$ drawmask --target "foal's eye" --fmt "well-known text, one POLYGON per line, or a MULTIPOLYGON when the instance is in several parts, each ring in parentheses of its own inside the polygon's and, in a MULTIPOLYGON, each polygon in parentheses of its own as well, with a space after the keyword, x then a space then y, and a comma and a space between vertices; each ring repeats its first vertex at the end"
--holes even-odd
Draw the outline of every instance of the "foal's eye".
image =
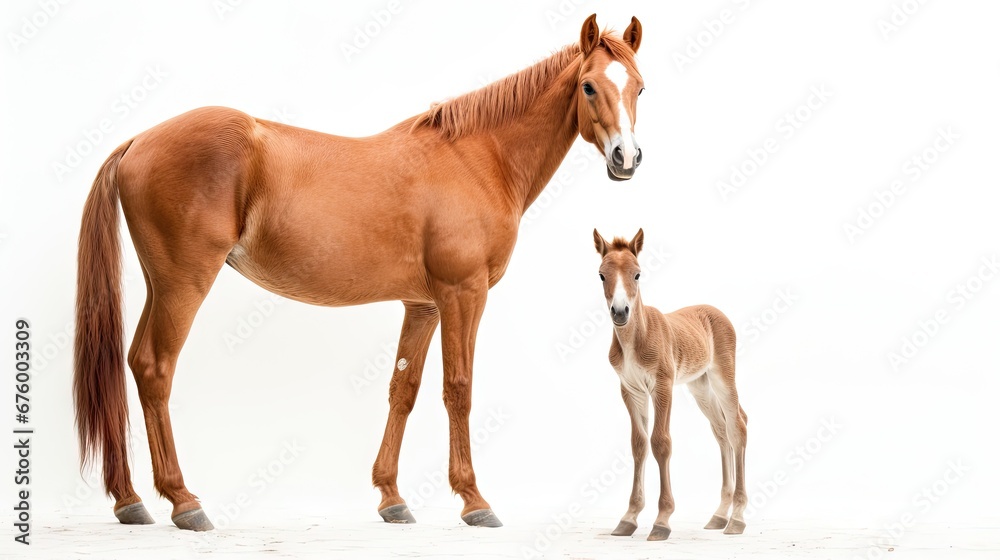
POLYGON ((595 94, 597 92, 596 91, 590 83, 584 83, 582 87, 583 91, 587 96, 591 96, 595 94))
POLYGON ((634 278, 637 282, 638 281, 640 277, 640 273, 636 273, 634 278))
POLYGON ((605 281, 605 276, 603 274, 599 273, 599 276, 602 282, 605 281))
POLYGON ((641 88, 638 93, 637 96, 641 95, 643 92, 645 88, 641 88))

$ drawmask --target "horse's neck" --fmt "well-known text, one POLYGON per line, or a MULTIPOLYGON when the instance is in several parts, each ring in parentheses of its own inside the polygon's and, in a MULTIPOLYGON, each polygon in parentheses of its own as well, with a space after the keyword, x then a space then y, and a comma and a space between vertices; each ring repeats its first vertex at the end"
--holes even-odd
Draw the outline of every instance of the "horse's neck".
POLYGON ((569 151, 578 133, 574 92, 579 61, 575 61, 560 73, 546 89, 524 113, 494 133, 503 145, 502 165, 507 169, 507 187, 514 202, 521 205, 520 210, 522 214, 541 193, 569 151))

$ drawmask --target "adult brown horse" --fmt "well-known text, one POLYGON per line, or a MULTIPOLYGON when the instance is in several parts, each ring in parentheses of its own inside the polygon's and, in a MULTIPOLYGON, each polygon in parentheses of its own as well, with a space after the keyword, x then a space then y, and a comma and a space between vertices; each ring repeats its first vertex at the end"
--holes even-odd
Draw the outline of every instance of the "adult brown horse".
POLYGON ((443 399, 449 415, 450 442, 449 482, 464 501, 463 520, 473 526, 501 525, 478 490, 471 460, 469 423, 474 345, 488 290, 502 277, 512 253, 521 217, 555 172, 578 134, 604 153, 611 178, 630 179, 642 157, 633 135, 636 102, 643 85, 634 57, 641 41, 641 24, 633 17, 621 39, 599 30, 594 14, 583 24, 580 40, 532 66, 481 89, 439 104, 377 135, 364 138, 339 137, 261 120, 228 108, 203 108, 175 117, 133 138, 114 151, 100 170, 85 206, 80 237, 74 384, 77 423, 84 462, 102 455, 105 488, 115 499, 115 515, 125 524, 153 523, 130 482, 126 434, 128 419, 124 365, 118 206, 119 199, 144 275, 148 296, 126 359, 137 384, 148 434, 156 490, 173 504, 172 520, 181 529, 213 529, 195 496, 186 488, 177 459, 168 406, 175 365, 194 318, 223 264, 228 264, 260 286, 285 297, 316 305, 341 306, 400 299, 406 309, 389 396, 390 410, 381 448, 373 468, 373 483, 383 494, 378 513, 388 522, 413 522, 396 484, 401 438, 418 390, 430 340, 440 321, 444 367, 443 399))

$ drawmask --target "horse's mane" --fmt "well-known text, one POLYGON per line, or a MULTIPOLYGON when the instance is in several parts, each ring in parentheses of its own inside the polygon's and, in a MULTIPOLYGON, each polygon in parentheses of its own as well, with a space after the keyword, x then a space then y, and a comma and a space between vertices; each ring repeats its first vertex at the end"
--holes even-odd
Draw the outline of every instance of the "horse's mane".
MULTIPOLYGON (((430 109, 416 117, 413 128, 424 126, 439 129, 447 138, 455 138, 505 124, 523 113, 527 108, 569 64, 580 57, 582 51, 577 43, 563 48, 550 56, 520 71, 463 95, 433 105, 430 109)), ((611 35, 611 31, 604 30, 598 48, 605 48, 614 59, 624 64, 630 72, 639 74, 631 47, 620 38, 611 35)))

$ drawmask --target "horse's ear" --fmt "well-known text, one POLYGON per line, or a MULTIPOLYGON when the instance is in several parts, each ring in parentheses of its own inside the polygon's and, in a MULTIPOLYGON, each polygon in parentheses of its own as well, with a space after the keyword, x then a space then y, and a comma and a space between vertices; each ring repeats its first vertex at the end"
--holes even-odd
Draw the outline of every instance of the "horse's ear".
POLYGON ((633 16, 630 23, 623 33, 623 39, 631 48, 634 53, 638 51, 642 37, 642 28, 641 24, 637 18, 633 16))
POLYGON ((588 56, 593 49, 597 47, 600 41, 600 32, 596 20, 597 18, 596 13, 588 17, 582 27, 581 32, 580 45, 584 56, 588 56))
POLYGON ((602 257, 606 255, 608 251, 608 244, 595 228, 593 233, 595 245, 597 251, 602 257))
POLYGON ((641 227, 635 236, 629 243, 629 248, 632 253, 637 256, 641 250, 643 245, 644 238, 644 234, 641 227))

